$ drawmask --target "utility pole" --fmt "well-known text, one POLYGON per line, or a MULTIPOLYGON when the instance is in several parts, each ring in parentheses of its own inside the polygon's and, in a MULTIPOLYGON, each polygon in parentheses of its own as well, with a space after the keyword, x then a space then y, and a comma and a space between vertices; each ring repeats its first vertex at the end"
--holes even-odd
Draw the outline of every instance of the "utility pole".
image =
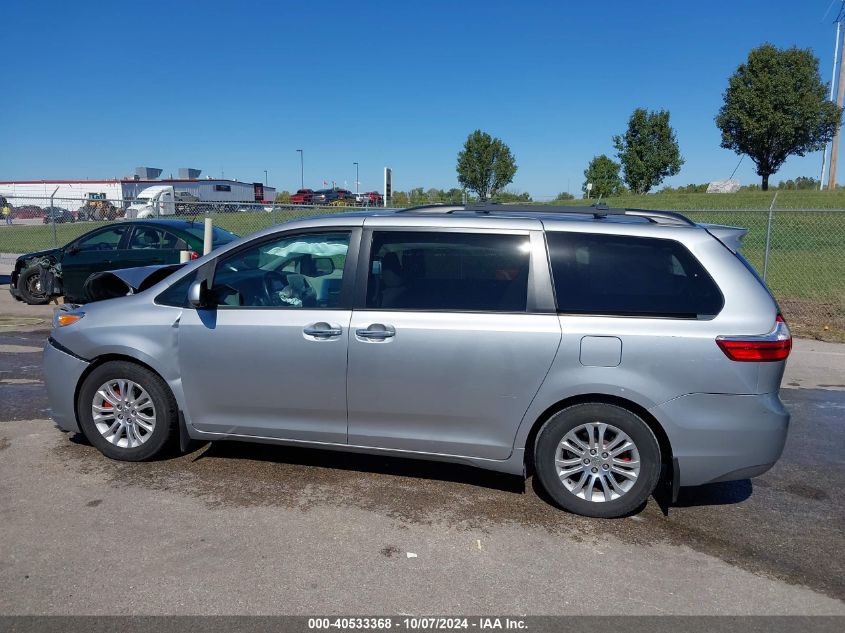
MULTIPOLYGON (((830 166, 828 185, 828 190, 834 190, 836 185, 836 175, 839 147, 839 141, 841 125, 837 127, 833 140, 831 149, 830 166)), ((839 73, 837 91, 837 105, 842 108, 843 102, 843 97, 845 97, 845 49, 840 57, 839 73)))
POLYGON ((355 165, 356 169, 356 177, 355 179, 356 189, 355 193, 358 194, 359 192, 359 163, 357 162, 352 163, 355 165))
POLYGON ((304 189, 304 158, 303 151, 304 150, 300 149, 295 150, 300 154, 301 170, 301 189, 304 189))
MULTIPOLYGON (((830 94, 829 99, 833 102, 836 82, 837 61, 838 57, 840 39, 841 21, 837 20, 836 25, 836 33, 834 55, 830 88, 830 94)), ((823 191, 827 158, 827 143, 823 149, 823 157, 819 185, 819 189, 823 191)))
POLYGON ((265 175, 265 186, 269 185, 268 184, 268 170, 265 169, 264 171, 265 175))

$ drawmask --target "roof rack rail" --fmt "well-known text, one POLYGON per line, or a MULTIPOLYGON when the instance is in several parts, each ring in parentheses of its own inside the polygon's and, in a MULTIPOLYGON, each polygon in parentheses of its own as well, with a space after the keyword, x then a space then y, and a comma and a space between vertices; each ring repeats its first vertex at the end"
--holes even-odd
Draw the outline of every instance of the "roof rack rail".
POLYGON ((623 210, 625 215, 639 217, 643 217, 654 223, 675 224, 691 226, 696 226, 695 222, 681 213, 673 211, 640 209, 636 208, 626 208, 623 210))
POLYGON ((628 208, 614 208, 601 201, 590 206, 562 206, 554 205, 488 202, 463 205, 433 204, 417 206, 398 210, 397 213, 436 214, 451 214, 461 212, 474 213, 482 215, 524 213, 541 214, 558 214, 591 215, 597 219, 603 219, 609 216, 624 216, 641 217, 652 223, 688 226, 696 226, 694 222, 679 212, 628 208))
POLYGON ((413 206, 400 209, 397 209, 396 213, 416 213, 447 214, 457 211, 463 211, 466 207, 461 204, 431 203, 430 204, 413 206))
POLYGON ((479 214, 502 213, 566 213, 584 215, 592 215, 596 218, 603 218, 609 215, 624 215, 624 209, 609 208, 605 203, 597 203, 590 206, 570 206, 509 203, 484 202, 468 205, 463 209, 468 212, 474 212, 479 214))

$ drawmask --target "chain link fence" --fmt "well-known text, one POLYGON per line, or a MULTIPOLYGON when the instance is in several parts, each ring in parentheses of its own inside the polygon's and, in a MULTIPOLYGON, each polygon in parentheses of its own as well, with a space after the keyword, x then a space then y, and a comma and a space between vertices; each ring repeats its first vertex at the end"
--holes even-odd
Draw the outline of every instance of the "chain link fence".
MULTIPOLYGON (((773 209, 688 210, 682 211, 695 221, 744 227, 750 230, 743 243, 743 253, 766 281, 776 297, 795 334, 845 342, 845 209, 773 209)), ((159 204, 154 201, 16 198, 6 197, 12 212, 0 221, 0 274, 8 273, 18 255, 64 245, 99 226, 149 213, 153 217, 201 221, 207 216, 212 217, 215 225, 238 235, 246 235, 266 227, 300 217, 356 210, 354 206, 322 206, 253 203, 177 201, 159 204)))

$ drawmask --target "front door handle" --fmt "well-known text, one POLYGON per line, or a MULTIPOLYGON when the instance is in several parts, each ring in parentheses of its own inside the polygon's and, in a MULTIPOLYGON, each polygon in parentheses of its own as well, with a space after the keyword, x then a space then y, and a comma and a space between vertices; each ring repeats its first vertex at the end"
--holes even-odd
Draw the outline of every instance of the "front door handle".
POLYGON ((369 325, 367 328, 360 329, 356 329, 356 336, 367 339, 374 340, 382 340, 394 337, 396 333, 395 328, 389 325, 385 325, 378 323, 369 325))
POLYGON ((342 329, 340 326, 334 325, 324 322, 318 322, 306 326, 303 330, 304 334, 315 338, 322 339, 337 337, 342 334, 342 329))

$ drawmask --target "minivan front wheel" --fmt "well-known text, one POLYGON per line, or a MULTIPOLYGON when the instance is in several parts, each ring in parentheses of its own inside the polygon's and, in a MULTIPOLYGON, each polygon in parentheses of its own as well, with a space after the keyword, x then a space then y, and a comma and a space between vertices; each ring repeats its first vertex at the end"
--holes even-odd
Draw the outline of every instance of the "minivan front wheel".
POLYGON ((543 426, 538 434, 535 446, 535 471, 541 485, 557 504, 569 511, 591 517, 611 518, 626 515, 643 504, 656 487, 660 472, 661 457, 658 442, 650 428, 639 416, 621 407, 603 403, 585 403, 568 407, 551 417, 543 426))
POLYGON ((161 452, 175 434, 177 419, 177 407, 173 396, 165 382, 157 375, 145 367, 126 361, 112 361, 95 368, 85 379, 79 393, 77 404, 77 414, 84 434, 93 445, 109 458, 127 461, 140 461, 152 458, 161 452))

